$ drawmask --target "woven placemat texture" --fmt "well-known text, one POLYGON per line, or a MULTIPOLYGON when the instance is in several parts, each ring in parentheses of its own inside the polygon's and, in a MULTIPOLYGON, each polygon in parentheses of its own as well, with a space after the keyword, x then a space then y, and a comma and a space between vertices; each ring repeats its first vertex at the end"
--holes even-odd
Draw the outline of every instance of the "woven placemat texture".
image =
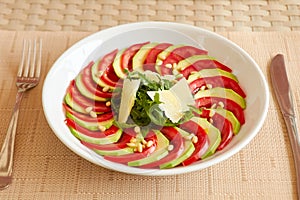
MULTIPOLYGON (((61 143, 49 127, 43 113, 41 98, 43 82, 48 71, 58 57, 73 44, 90 33, 79 32, 57 32, 5 31, 1 30, 0 36, 0 142, 2 143, 12 110, 16 93, 15 76, 21 53, 23 38, 38 37, 42 38, 44 42, 42 79, 40 84, 25 95, 21 107, 17 132, 15 151, 15 160, 13 182, 9 188, 0 192, 0 199, 11 200, 19 199, 26 200, 38 199, 49 200, 65 199, 76 200, 92 199, 115 200, 138 200, 142 199, 153 200, 169 200, 230 199, 234 200, 247 199, 296 199, 296 179, 290 146, 285 126, 273 93, 270 87, 271 96, 269 111, 264 125, 256 137, 246 147, 229 159, 218 164, 200 171, 181 175, 161 177, 153 177, 130 175, 108 170, 91 163, 78 156, 61 143)), ((270 83, 268 70, 271 57, 278 53, 284 53, 294 96, 297 116, 299 116, 300 106, 300 79, 299 75, 300 63, 299 33, 295 32, 250 32, 246 33, 234 32, 222 32, 221 34, 235 42, 243 48, 251 55, 261 68, 270 83)))
POLYGON ((214 31, 291 31, 300 30, 300 0, 192 0, 88 0, 73 0, 69 1, 47 0, 0 0, 0 29, 11 30, 28 30, 57 31, 61 30, 66 31, 95 31, 122 24, 127 23, 143 21, 169 21, 189 24, 205 28, 214 31))

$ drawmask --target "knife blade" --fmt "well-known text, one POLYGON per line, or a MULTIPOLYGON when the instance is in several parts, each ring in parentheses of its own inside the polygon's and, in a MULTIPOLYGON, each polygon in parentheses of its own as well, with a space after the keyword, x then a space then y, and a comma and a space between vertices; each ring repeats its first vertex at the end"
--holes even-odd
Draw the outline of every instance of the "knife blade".
POLYGON ((300 142, 297 123, 295 114, 292 94, 287 74, 284 60, 284 56, 281 54, 277 54, 272 60, 270 66, 270 71, 271 81, 279 106, 287 128, 289 138, 291 145, 294 161, 296 173, 296 181, 297 187, 298 199, 300 199, 300 146, 300 142))

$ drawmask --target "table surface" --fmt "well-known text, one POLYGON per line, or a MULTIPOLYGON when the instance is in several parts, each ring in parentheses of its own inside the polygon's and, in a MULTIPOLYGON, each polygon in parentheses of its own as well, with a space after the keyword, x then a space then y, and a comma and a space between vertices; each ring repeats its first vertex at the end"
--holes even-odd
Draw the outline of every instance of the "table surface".
MULTIPOLYGON (((74 43, 92 33, 90 32, 66 32, 10 31, 0 30, 0 142, 2 143, 8 125, 16 94, 15 77, 21 53, 23 38, 32 38, 37 36, 43 39, 42 82, 37 87, 25 94, 21 105, 16 139, 13 181, 12 185, 4 191, 0 191, 0 199, 121 199, 125 200, 140 199, 254 199, 297 199, 296 180, 292 155, 286 128, 277 103, 274 98, 274 94, 270 86, 271 98, 267 117, 263 126, 256 137, 241 151, 225 161, 200 171, 180 175, 157 177, 130 175, 113 171, 97 166, 78 156, 61 143, 47 124, 42 108, 41 95, 44 80, 48 71, 58 57, 74 43)), ((218 32, 243 48, 251 55, 261 68, 270 84, 269 69, 270 60, 275 54, 280 53, 284 54, 288 73, 293 93, 297 117, 300 110, 300 80, 299 76, 300 62, 300 32, 218 32)))

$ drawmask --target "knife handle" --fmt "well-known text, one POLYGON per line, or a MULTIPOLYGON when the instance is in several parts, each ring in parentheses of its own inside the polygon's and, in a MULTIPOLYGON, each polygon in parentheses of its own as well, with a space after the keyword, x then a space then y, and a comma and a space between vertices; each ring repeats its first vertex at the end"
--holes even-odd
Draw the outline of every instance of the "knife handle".
POLYGON ((297 123, 295 118, 293 115, 285 114, 284 113, 284 118, 287 128, 288 134, 290 141, 293 155, 294 159, 294 162, 296 173, 297 187, 298 199, 300 199, 300 141, 297 127, 297 123))

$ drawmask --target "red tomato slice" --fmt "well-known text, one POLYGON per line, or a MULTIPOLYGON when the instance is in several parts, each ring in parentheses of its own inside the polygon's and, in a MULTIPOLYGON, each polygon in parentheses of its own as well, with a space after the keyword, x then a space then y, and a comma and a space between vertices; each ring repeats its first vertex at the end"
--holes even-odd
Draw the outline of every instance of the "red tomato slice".
POLYGON ((192 46, 183 46, 178 48, 177 48, 173 50, 170 54, 164 61, 167 63, 172 63, 176 62, 177 63, 181 60, 189 57, 195 55, 207 55, 208 52, 205 50, 200 49, 192 46))
POLYGON ((149 70, 148 71, 156 72, 155 65, 155 63, 149 63, 147 64, 143 64, 143 70, 145 71, 149 70))
POLYGON ((124 164, 132 161, 137 160, 144 158, 148 156, 156 149, 156 145, 152 145, 152 146, 143 151, 144 152, 138 153, 132 153, 124 155, 116 156, 104 156, 104 159, 108 160, 113 162, 122 163, 124 164))
POLYGON ((197 71, 195 67, 192 65, 189 66, 184 69, 185 70, 180 71, 181 75, 182 74, 187 80, 188 78, 192 72, 197 71))
POLYGON ((161 71, 162 75, 165 75, 172 74, 172 68, 166 67, 166 64, 170 64, 177 63, 182 60, 191 56, 196 55, 206 55, 208 52, 204 50, 191 46, 183 46, 175 49, 171 52, 163 62, 162 66, 161 67, 161 71))
POLYGON ((156 72, 155 65, 156 67, 156 62, 158 54, 160 53, 167 48, 173 44, 167 43, 161 43, 159 44, 150 50, 144 63, 143 67, 144 71, 148 70, 151 71, 156 72))
POLYGON ((189 165, 196 161, 200 159, 201 157, 206 151, 208 149, 209 143, 207 134, 203 128, 195 122, 193 121, 188 121, 180 125, 180 128, 190 133, 191 133, 195 134, 198 138, 198 142, 194 144, 195 148, 195 149, 192 155, 187 159, 182 162, 182 165, 185 166, 189 165))
POLYGON ((102 71, 104 72, 102 76, 105 76, 105 78, 112 81, 113 82, 117 82, 119 79, 120 78, 116 75, 114 70, 112 64, 118 51, 117 49, 107 54, 99 61, 97 69, 99 70, 97 71, 102 71))
POLYGON ((221 63, 216 60, 213 60, 208 59, 204 60, 199 60, 192 64, 197 71, 199 71, 203 69, 211 69, 218 68, 228 72, 232 72, 232 70, 228 67, 225 65, 221 63))
POLYGON ((101 88, 93 81, 91 72, 91 68, 93 65, 92 61, 89 65, 82 70, 81 76, 83 84, 85 85, 88 90, 96 96, 103 98, 110 98, 112 97, 112 93, 110 92, 103 92, 102 89, 104 88, 101 88))
POLYGON ((83 96, 78 90, 75 84, 74 79, 70 84, 68 90, 69 94, 70 94, 73 101, 84 108, 91 107, 93 108, 93 111, 102 113, 111 111, 111 107, 110 106, 106 106, 106 104, 105 102, 95 101, 92 100, 83 96))
POLYGON ((224 109, 226 109, 232 112, 236 117, 239 121, 242 126, 245 122, 245 118, 243 110, 237 103, 232 100, 224 98, 218 97, 204 97, 195 100, 197 108, 207 108, 211 107, 214 104, 219 104, 217 103, 222 102, 224 105, 224 109))
POLYGON ((123 72, 126 68, 127 69, 130 71, 132 70, 132 60, 133 56, 137 53, 140 48, 146 44, 150 43, 148 42, 143 43, 135 44, 126 49, 123 53, 121 59, 121 67, 123 72))
POLYGON ((181 155, 184 150, 184 142, 182 137, 178 131, 173 127, 163 127, 161 130, 161 131, 167 138, 174 147, 173 150, 170 151, 168 155, 167 155, 161 159, 151 163, 144 165, 141 166, 141 168, 155 168, 159 167, 159 165, 166 163, 177 158, 181 155))
POLYGON ((202 109, 202 114, 201 112, 200 117, 206 118, 209 120, 210 118, 212 119, 213 123, 212 123, 221 133, 221 142, 217 149, 218 150, 222 150, 232 139, 234 135, 233 130, 233 128, 231 122, 223 116, 218 113, 216 113, 211 117, 210 116, 210 110, 204 109, 202 109))
POLYGON ((106 73, 104 73, 100 76, 100 80, 104 83, 106 83, 104 84, 113 88, 117 86, 118 84, 118 82, 115 82, 108 78, 106 73))
POLYGON ((221 115, 217 113, 216 112, 212 118, 214 126, 220 130, 221 134, 221 142, 217 149, 218 150, 222 150, 232 139, 234 134, 233 133, 233 128, 231 122, 227 119, 221 115))
POLYGON ((233 90, 245 99, 246 95, 245 93, 236 81, 227 77, 223 76, 215 76, 213 77, 209 77, 199 78, 190 83, 189 85, 193 94, 196 94, 202 86, 206 86, 207 84, 211 84, 213 88, 214 87, 219 87, 228 88, 233 90))
POLYGON ((232 71, 230 68, 215 60, 211 60, 207 59, 208 60, 201 60, 197 61, 194 63, 183 69, 180 73, 187 79, 191 72, 195 71, 199 71, 203 69, 213 69, 218 68, 225 71, 229 72, 233 72, 232 71))
POLYGON ((104 138, 115 133, 119 130, 119 128, 113 125, 108 129, 103 132, 101 131, 92 131, 78 125, 74 120, 67 118, 65 121, 66 125, 76 130, 82 134, 83 134, 87 136, 95 138, 104 138))
POLYGON ((108 112, 103 114, 98 115, 97 118, 94 118, 87 114, 82 114, 77 112, 73 110, 68 106, 65 104, 63 104, 64 109, 71 114, 77 118, 83 120, 83 121, 92 122, 101 122, 109 120, 113 118, 113 114, 112 112, 108 112))
POLYGON ((160 53, 167 48, 173 44, 167 43, 161 43, 159 44, 150 50, 150 52, 149 52, 145 61, 145 64, 155 64, 157 59, 158 54, 160 53))
POLYGON ((145 138, 143 138, 147 141, 151 140, 155 143, 152 146, 144 149, 143 152, 134 153, 118 156, 104 156, 104 158, 110 161, 111 161, 119 163, 124 163, 124 164, 129 162, 132 161, 144 158, 148 156, 156 149, 157 143, 157 139, 156 135, 153 131, 149 131, 149 132, 145 138))

